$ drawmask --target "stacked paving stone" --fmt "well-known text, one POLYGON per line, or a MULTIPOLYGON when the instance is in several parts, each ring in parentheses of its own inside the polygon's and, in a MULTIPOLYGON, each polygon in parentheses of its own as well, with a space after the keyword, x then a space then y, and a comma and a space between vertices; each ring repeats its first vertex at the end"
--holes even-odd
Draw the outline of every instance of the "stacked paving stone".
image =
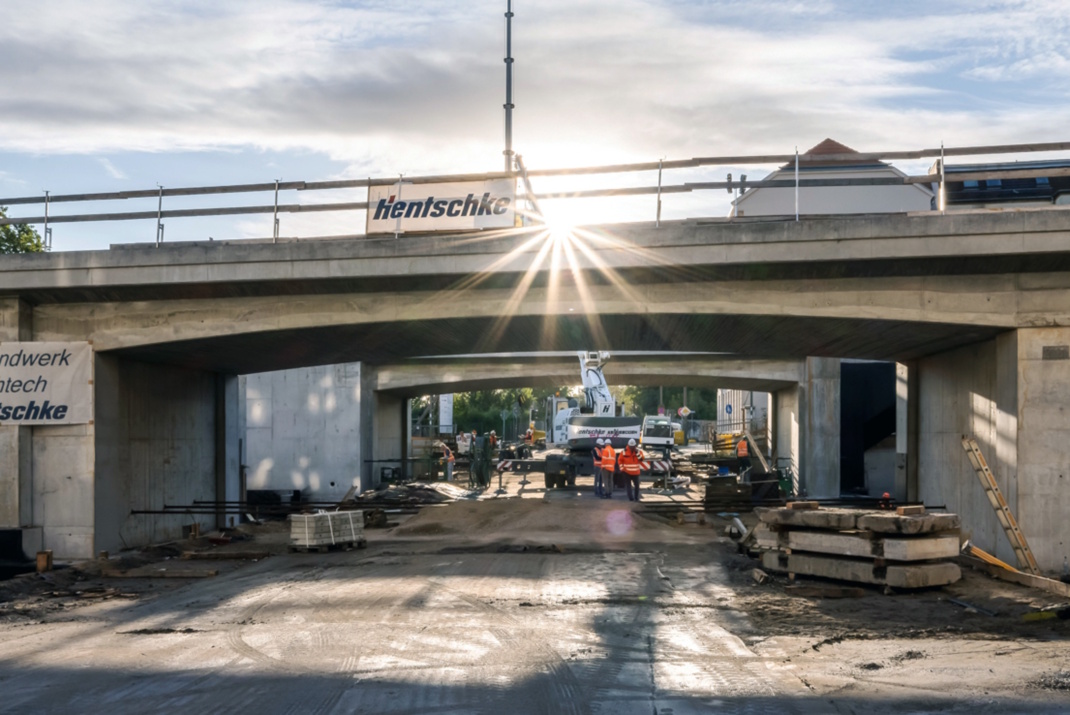
POLYGON ((332 546, 361 546, 365 545, 363 511, 339 511, 310 514, 294 514, 289 517, 291 524, 291 545, 295 548, 307 549, 316 547, 322 549, 332 546))
POLYGON ((760 522, 754 533, 757 546, 762 550, 763 567, 770 570, 901 588, 919 588, 948 585, 961 579, 960 568, 950 560, 958 556, 960 520, 959 515, 947 513, 927 514, 922 507, 908 507, 902 510, 915 513, 845 509, 822 509, 812 502, 791 504, 787 507, 763 510, 759 514, 760 522))

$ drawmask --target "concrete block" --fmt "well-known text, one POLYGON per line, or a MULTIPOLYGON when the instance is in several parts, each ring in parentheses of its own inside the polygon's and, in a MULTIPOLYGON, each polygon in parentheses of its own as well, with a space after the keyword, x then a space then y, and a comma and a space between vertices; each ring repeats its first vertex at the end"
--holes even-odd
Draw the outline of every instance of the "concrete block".
POLYGON ((950 562, 942 562, 940 563, 921 564, 906 566, 888 566, 886 571, 885 582, 888 586, 899 588, 924 588, 948 585, 956 582, 961 579, 961 571, 958 565, 950 562))
POLYGON ((869 514, 858 517, 857 528, 882 533, 909 534, 917 534, 956 530, 961 527, 961 518, 956 514, 929 514, 913 516, 902 516, 892 513, 885 514, 869 514))
POLYGON ((902 588, 921 588, 948 585, 961 579, 961 571, 956 564, 947 562, 889 566, 885 568, 876 566, 874 562, 805 554, 770 551, 764 553, 762 559, 763 567, 769 570, 826 578, 902 588))
POLYGON ((94 554, 94 529, 90 527, 63 527, 43 526, 43 547, 52 551, 56 559, 65 560, 90 559, 94 554))
POLYGON ((881 540, 884 559, 895 561, 916 561, 954 558, 959 554, 960 540, 957 533, 930 537, 921 537, 910 539, 904 539, 886 538, 881 540))
POLYGON ((874 534, 860 533, 837 533, 793 530, 784 533, 779 542, 781 546, 796 551, 812 552, 863 558, 882 558, 895 561, 923 561, 956 557, 959 549, 959 537, 955 534, 909 538, 875 538, 874 534))
POLYGON ((797 510, 784 508, 763 510, 759 515, 761 521, 768 524, 786 526, 794 526, 832 530, 836 531, 854 529, 858 518, 861 512, 856 510, 840 509, 797 510))

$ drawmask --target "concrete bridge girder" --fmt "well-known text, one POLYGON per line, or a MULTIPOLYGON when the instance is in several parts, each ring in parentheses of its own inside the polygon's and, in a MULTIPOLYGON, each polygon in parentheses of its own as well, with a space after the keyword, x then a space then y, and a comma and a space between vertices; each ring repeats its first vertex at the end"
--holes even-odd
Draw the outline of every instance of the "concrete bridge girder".
MULTIPOLYGON (((376 366, 376 390, 411 396, 527 386, 556 386, 577 383, 578 367, 575 360, 474 360, 416 360, 376 366)), ((805 360, 750 360, 711 356, 705 359, 680 360, 651 357, 636 361, 613 359, 603 370, 612 385, 722 387, 771 392, 795 386, 803 379, 805 360)))

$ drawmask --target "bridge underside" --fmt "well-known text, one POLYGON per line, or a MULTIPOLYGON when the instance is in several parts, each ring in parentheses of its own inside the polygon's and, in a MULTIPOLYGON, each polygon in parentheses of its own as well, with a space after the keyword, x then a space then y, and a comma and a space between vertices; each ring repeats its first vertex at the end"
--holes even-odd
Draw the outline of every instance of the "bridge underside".
POLYGON ((602 314, 591 320, 583 316, 518 316, 505 321, 488 318, 417 320, 275 330, 169 342, 121 349, 113 352, 124 358, 233 374, 241 374, 349 362, 387 363, 428 355, 603 349, 614 351, 662 351, 731 353, 755 358, 800 359, 817 356, 906 361, 992 338, 1005 330, 993 327, 871 319, 752 315, 636 314, 602 314))

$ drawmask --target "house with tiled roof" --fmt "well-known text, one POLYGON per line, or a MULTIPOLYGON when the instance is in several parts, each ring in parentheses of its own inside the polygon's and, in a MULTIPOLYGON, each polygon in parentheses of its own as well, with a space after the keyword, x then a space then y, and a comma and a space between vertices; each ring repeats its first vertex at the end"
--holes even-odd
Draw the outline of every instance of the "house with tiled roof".
MULTIPOLYGON (((916 184, 899 185, 804 187, 799 188, 799 214, 805 216, 821 216, 851 214, 901 213, 932 210, 934 194, 929 186, 916 184)), ((905 174, 889 164, 864 157, 855 150, 829 138, 805 152, 799 163, 799 179, 904 178, 905 174)), ((796 188, 792 187, 761 187, 746 191, 733 202, 732 216, 742 217, 777 216, 795 216, 795 197, 796 188)), ((795 180, 795 166, 793 162, 779 168, 764 179, 769 180, 795 180)))

